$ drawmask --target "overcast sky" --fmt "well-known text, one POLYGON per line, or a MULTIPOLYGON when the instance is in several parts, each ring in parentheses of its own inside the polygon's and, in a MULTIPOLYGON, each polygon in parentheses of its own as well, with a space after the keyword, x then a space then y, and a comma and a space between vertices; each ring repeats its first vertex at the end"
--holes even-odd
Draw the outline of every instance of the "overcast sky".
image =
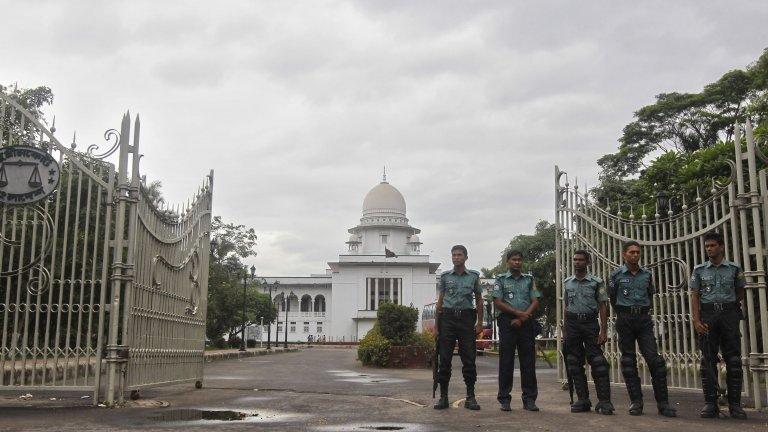
POLYGON ((553 172, 555 164, 594 186, 597 175, 596 158, 615 150, 622 128, 636 109, 653 101, 653 95, 668 91, 698 91, 730 69, 746 67, 768 46, 766 1, 601 1, 523 2, 501 1, 229 1, 225 2, 157 1, 0 1, 0 82, 27 87, 46 85, 54 89, 57 136, 67 144, 76 129, 79 147, 101 142, 104 130, 118 126, 124 110, 142 115, 142 170, 150 180, 161 180, 169 202, 184 202, 211 169, 215 169, 214 214, 255 228, 259 236, 258 257, 251 259, 260 275, 299 275, 320 272, 346 248, 347 229, 358 224, 364 195, 380 181, 384 164, 391 184, 404 193, 412 226, 422 229, 423 251, 449 267, 451 244, 462 243, 468 247, 471 267, 493 266, 512 236, 531 232, 538 219, 553 220, 553 172))

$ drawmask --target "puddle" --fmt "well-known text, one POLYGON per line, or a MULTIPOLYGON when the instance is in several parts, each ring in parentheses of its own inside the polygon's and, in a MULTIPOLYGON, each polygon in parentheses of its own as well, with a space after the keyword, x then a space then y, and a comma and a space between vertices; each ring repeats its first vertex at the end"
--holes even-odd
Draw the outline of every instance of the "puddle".
POLYGON ((242 421, 249 417, 256 417, 260 415, 254 412, 250 412, 227 410, 211 410, 189 409, 175 409, 159 413, 150 417, 151 420, 167 422, 212 421, 218 422, 233 421, 242 421))
POLYGON ((392 431, 415 432, 425 432, 433 429, 425 425, 410 423, 359 423, 323 426, 315 428, 316 431, 352 432, 367 431, 392 431))
POLYGON ((239 409, 231 410, 207 408, 201 409, 175 409, 156 412, 147 417, 150 421, 166 423, 170 425, 210 425, 234 423, 253 423, 257 422, 270 423, 299 420, 307 416, 299 414, 293 414, 267 410, 257 410, 239 409))

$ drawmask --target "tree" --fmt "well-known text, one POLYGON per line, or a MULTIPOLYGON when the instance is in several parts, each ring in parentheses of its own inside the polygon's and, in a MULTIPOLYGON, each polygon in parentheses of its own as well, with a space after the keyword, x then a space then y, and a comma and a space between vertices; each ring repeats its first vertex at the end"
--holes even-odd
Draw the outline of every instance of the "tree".
MULTIPOLYGON (((257 237, 254 229, 232 223, 225 223, 220 216, 214 216, 211 226, 211 237, 216 240, 216 246, 211 254, 208 291, 208 312, 206 320, 206 332, 209 339, 214 340, 220 339, 227 333, 231 340, 242 327, 243 293, 243 274, 247 271, 242 259, 257 255, 255 249, 257 237)), ((268 295, 261 293, 261 284, 253 281, 249 278, 245 296, 246 312, 246 325, 260 323, 262 319, 265 324, 274 322, 278 312, 268 295)))
MULTIPOLYGON (((652 198, 658 190, 683 190, 672 173, 664 170, 672 165, 678 170, 688 170, 684 166, 696 162, 688 158, 733 138, 733 124, 737 121, 744 121, 748 114, 757 120, 758 131, 764 136, 766 116, 768 112, 768 48, 758 59, 744 70, 731 70, 716 81, 707 85, 698 93, 663 93, 656 96, 656 102, 635 111, 635 120, 624 127, 617 152, 603 156, 597 161, 601 169, 599 186, 591 191, 601 204, 621 201, 627 204, 644 204, 652 202, 652 198), (647 171, 656 171, 655 176, 649 176, 647 171), (634 199, 635 203, 627 203, 627 197, 634 199), (653 186, 655 190, 648 190, 647 185, 653 186), (636 199, 638 194, 645 195, 640 199, 636 199)), ((722 176, 728 169, 726 164, 716 169, 718 176, 722 176)), ((710 178, 703 172, 696 178, 697 182, 710 178)))
POLYGON ((513 238, 502 252, 499 263, 491 269, 483 268, 481 270, 484 276, 488 278, 507 272, 506 253, 511 250, 519 250, 524 254, 523 272, 529 272, 533 275, 537 287, 542 294, 538 314, 545 315, 548 323, 555 323, 555 305, 556 297, 555 292, 556 288, 555 281, 555 237, 556 233, 555 226, 547 221, 542 220, 536 224, 534 234, 521 234, 513 238))

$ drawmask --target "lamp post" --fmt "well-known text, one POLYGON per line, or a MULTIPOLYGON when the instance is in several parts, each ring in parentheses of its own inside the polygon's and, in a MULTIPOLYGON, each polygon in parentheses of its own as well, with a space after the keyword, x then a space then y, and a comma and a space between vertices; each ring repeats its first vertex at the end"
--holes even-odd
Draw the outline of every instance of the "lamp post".
POLYGON ((288 349, 288 344, 287 340, 288 334, 288 315, 290 308, 290 297, 295 294, 291 291, 286 298, 284 291, 282 294, 285 304, 285 318, 284 349, 288 349))
POLYGON ((213 256, 215 260, 215 258, 214 254, 218 246, 218 242, 216 238, 215 237, 210 240, 210 250, 211 256, 213 256))
POLYGON ((256 268, 252 265, 250 268, 250 276, 247 271, 247 267, 244 267, 243 274, 243 299, 242 320, 241 339, 241 343, 239 351, 246 351, 246 342, 245 337, 246 319, 247 321, 246 312, 246 294, 247 282, 249 275, 252 280, 255 276, 255 272, 256 268))
MULTIPOLYGON (((264 289, 267 290, 268 289, 268 293, 270 301, 270 304, 272 304, 272 285, 270 285, 265 281, 267 280, 262 278, 263 284, 266 288, 264 289)), ((267 350, 271 350, 271 321, 269 321, 268 324, 268 337, 267 350)), ((278 287, 279 283, 280 282, 276 280, 274 283, 275 289, 276 292, 278 287)), ((276 336, 276 343, 277 341, 277 334, 276 336)))

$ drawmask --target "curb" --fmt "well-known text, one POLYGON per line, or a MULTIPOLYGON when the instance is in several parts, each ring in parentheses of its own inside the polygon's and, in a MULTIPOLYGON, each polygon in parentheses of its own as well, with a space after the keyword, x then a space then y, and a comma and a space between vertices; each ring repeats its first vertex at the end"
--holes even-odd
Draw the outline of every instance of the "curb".
POLYGON ((274 348, 276 349, 269 350, 247 351, 243 352, 235 350, 233 351, 205 353, 204 356, 204 361, 209 362, 234 359, 245 358, 291 352, 298 352, 299 348, 291 348, 287 349, 279 348, 274 348))

